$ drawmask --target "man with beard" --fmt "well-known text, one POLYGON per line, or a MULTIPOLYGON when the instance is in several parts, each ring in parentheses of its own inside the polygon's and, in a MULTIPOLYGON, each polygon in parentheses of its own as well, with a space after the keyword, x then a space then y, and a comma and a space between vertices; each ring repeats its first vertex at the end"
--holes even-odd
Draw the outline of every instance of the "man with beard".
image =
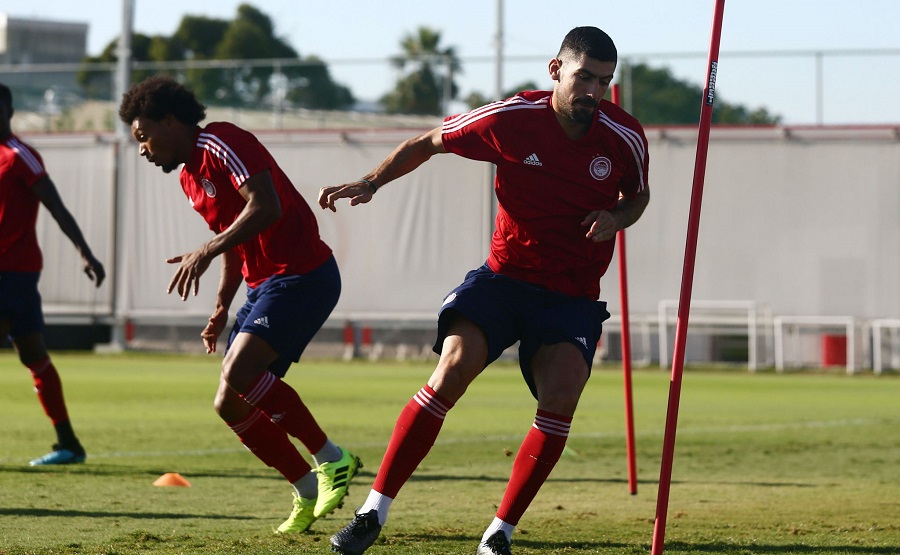
POLYGON ((225 331, 230 305, 242 281, 247 283, 247 300, 237 313, 227 341, 214 409, 254 456, 281 473, 295 488, 292 515, 277 529, 277 533, 303 533, 318 519, 339 507, 361 465, 357 457, 328 438, 294 388, 282 380, 292 362, 296 362, 339 300, 341 277, 330 247, 321 239, 314 213, 273 157, 253 134, 228 122, 211 122, 200 128, 206 110, 193 93, 169 77, 157 75, 134 86, 122 97, 119 118, 130 126, 141 155, 168 174, 181 166, 180 184, 192 207, 205 219, 215 236, 194 251, 166 260, 178 267, 168 287, 184 300, 197 293, 200 279, 215 257, 221 256, 221 271, 215 308, 201 336, 208 353, 216 352, 220 335, 225 331), (317 468, 313 469, 288 437, 297 438, 311 454, 317 468))
POLYGON ((351 523, 331 538, 332 550, 345 555, 360 555, 377 539, 393 499, 432 447, 445 417, 470 384, 504 350, 519 341, 519 360, 523 376, 537 402, 536 417, 513 463, 511 476, 494 520, 485 531, 477 551, 481 555, 511 554, 510 537, 517 523, 561 456, 580 395, 587 381, 603 321, 609 317, 605 303, 598 301, 600 280, 612 259, 616 232, 636 222, 649 202, 647 142, 639 122, 603 97, 612 81, 618 55, 611 38, 595 27, 577 27, 567 34, 556 57, 549 62, 549 75, 555 83, 552 91, 529 91, 444 120, 442 126, 401 144, 374 170, 356 182, 320 189, 319 206, 335 210, 336 200, 349 197, 351 206, 370 201, 380 187, 414 170, 436 154, 447 152, 495 164, 498 213, 487 264, 468 273, 463 283, 446 297, 440 310, 435 348, 441 359, 429 380, 413 397, 400 414, 370 494, 351 523))

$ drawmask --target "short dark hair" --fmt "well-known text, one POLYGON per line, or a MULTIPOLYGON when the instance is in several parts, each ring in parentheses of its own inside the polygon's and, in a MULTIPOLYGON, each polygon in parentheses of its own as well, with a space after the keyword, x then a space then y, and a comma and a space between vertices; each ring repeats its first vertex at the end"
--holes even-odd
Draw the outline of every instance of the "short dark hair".
POLYGON ((171 114, 179 121, 188 125, 196 125, 206 117, 206 107, 197 100, 193 92, 189 90, 169 76, 160 75, 151 77, 131 87, 123 96, 119 111, 119 117, 125 123, 130 125, 136 118, 142 117, 157 121, 164 119, 167 115, 171 114))
POLYGON ((567 53, 587 55, 591 59, 604 62, 617 62, 617 51, 613 40, 603 31, 595 27, 584 26, 572 29, 564 38, 557 57, 562 57, 567 53))
POLYGON ((0 83, 0 102, 5 103, 8 109, 12 111, 13 103, 13 96, 10 88, 4 84, 0 83))

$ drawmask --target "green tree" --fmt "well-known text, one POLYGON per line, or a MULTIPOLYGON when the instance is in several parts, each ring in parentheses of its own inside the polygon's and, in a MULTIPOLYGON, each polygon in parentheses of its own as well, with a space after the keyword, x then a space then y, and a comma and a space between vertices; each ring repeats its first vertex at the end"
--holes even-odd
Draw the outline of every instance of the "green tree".
MULTIPOLYGON (((216 47, 221 41, 229 25, 227 20, 215 19, 202 16, 184 15, 170 41, 171 47, 165 60, 190 60, 203 61, 215 59, 216 47)), ((186 70, 184 77, 185 82, 201 99, 215 99, 223 78, 223 70, 192 67, 186 70)))
MULTIPOLYGON (((694 124, 699 120, 703 91, 701 87, 675 78, 667 68, 652 68, 645 64, 638 64, 631 67, 631 99, 633 115, 646 125, 661 124, 694 124)), ((763 108, 752 110, 717 99, 712 115, 712 123, 739 124, 776 124, 780 122, 780 117, 769 113, 763 108)), ((623 97, 629 93, 623 86, 623 97)))
POLYGON ((448 101, 457 97, 458 90, 452 76, 461 72, 461 65, 453 47, 442 48, 440 44, 441 32, 425 27, 420 27, 415 33, 406 35, 400 43, 402 53, 391 58, 392 65, 402 71, 406 70, 408 65, 413 68, 399 79, 394 89, 382 97, 380 101, 387 113, 398 113, 432 115, 442 114, 448 101))
MULTIPOLYGON (((241 105, 250 104, 256 106, 263 102, 285 100, 306 108, 340 109, 351 106, 355 101, 349 89, 334 82, 324 63, 316 57, 302 58, 286 41, 276 36, 274 26, 270 17, 248 3, 238 7, 235 19, 231 21, 191 15, 184 16, 172 37, 159 36, 149 37, 137 33, 133 35, 133 60, 140 61, 278 60, 269 65, 250 64, 217 68, 189 67, 180 78, 207 104, 241 105), (280 87, 273 91, 273 85, 280 87)), ((99 57, 86 59, 78 79, 88 96, 110 99, 112 94, 112 74, 91 69, 91 63, 114 62, 116 58, 116 40, 107 46, 99 57)), ((134 72, 133 83, 144 79, 149 72, 134 72)))
MULTIPOLYGON (((86 57, 76 76, 77 81, 88 97, 103 100, 111 100, 114 93, 114 74, 106 70, 91 69, 93 64, 108 64, 117 62, 118 39, 114 39, 104 49, 98 57, 86 57)), ((132 59, 139 62, 154 61, 161 61, 165 59, 160 57, 166 55, 170 50, 168 38, 161 36, 152 36, 136 33, 132 35, 132 59)), ((145 70, 133 72, 132 78, 133 82, 137 82, 149 76, 151 72, 145 70)))
POLYGON ((335 110, 346 108, 355 104, 355 99, 350 89, 333 81, 326 64, 316 56, 308 56, 303 59, 303 65, 283 69, 292 84, 289 88, 286 96, 287 100, 298 106, 313 108, 335 110))

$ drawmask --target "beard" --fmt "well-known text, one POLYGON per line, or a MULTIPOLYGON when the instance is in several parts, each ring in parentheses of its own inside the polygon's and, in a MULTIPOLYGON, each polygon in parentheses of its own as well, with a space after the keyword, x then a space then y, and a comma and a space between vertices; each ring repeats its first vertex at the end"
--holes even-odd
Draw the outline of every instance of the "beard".
POLYGON ((573 101, 566 111, 566 116, 574 122, 582 125, 592 123, 597 105, 598 103, 589 98, 580 98, 573 101))

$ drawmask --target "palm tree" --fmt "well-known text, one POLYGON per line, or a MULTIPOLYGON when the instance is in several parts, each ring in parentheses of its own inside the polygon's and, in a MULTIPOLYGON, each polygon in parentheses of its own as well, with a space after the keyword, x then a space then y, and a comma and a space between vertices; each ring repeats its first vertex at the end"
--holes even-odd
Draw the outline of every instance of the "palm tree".
POLYGON ((458 91, 453 79, 454 74, 461 72, 460 62, 453 47, 440 48, 440 32, 426 27, 420 27, 415 34, 407 34, 401 42, 402 54, 392 57, 391 64, 403 73, 409 64, 413 68, 399 79, 393 91, 382 97, 381 102, 388 113, 400 113, 430 115, 441 115, 446 112, 447 105, 451 99, 455 98, 458 91), (439 67, 442 71, 436 71, 439 67))

